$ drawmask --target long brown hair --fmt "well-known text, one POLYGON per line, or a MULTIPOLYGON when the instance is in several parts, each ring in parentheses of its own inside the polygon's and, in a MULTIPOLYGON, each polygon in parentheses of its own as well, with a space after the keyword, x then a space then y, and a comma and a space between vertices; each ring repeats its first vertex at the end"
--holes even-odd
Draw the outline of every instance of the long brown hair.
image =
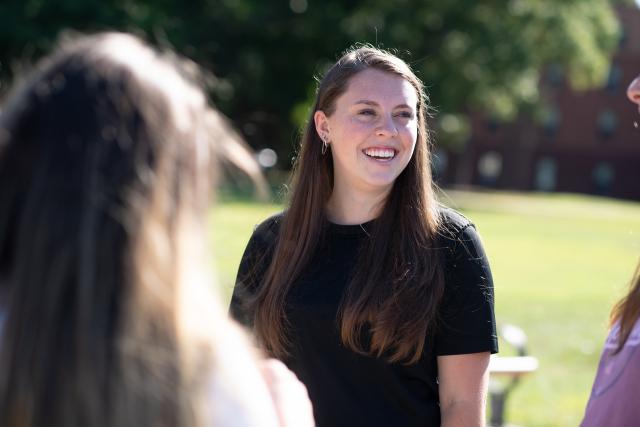
POLYGON ((1 309, 6 313, 0 337, 0 426, 111 426, 134 425, 172 426, 201 424, 208 395, 207 373, 214 362, 208 330, 216 329, 207 313, 215 308, 211 306, 199 310, 196 286, 210 287, 200 274, 203 260, 201 232, 211 200, 216 154, 212 141, 219 143, 230 138, 223 119, 209 107, 199 86, 193 64, 155 51, 132 35, 109 33, 66 40, 53 54, 41 61, 33 73, 9 95, 0 118, 0 269, 1 309), (200 321, 207 327, 193 328, 200 321))
POLYGON ((624 346, 636 322, 640 317, 640 263, 639 263, 631 280, 629 292, 619 301, 613 307, 610 318, 611 326, 619 325, 618 345, 615 352, 616 353, 620 352, 624 346))
POLYGON ((351 78, 359 72, 370 68, 400 76, 412 84, 418 95, 417 115, 418 133, 415 151, 408 165, 396 180, 366 244, 361 249, 353 278, 341 303, 338 319, 343 343, 358 353, 385 357, 390 361, 416 362, 422 354, 428 332, 435 327, 437 307, 443 293, 443 274, 437 251, 431 251, 439 224, 439 217, 433 190, 429 156, 431 140, 427 127, 428 101, 423 85, 406 63, 391 53, 367 46, 350 49, 329 69, 319 84, 314 105, 303 132, 292 177, 290 202, 280 229, 275 251, 262 285, 253 302, 255 309, 254 326, 258 337, 268 352, 279 357, 286 356, 289 343, 287 332, 289 326, 284 308, 287 295, 292 285, 308 264, 324 234, 325 208, 333 188, 333 166, 331 152, 322 155, 322 142, 314 126, 313 114, 321 110, 329 117, 334 111, 337 98, 345 92, 351 78), (371 343, 368 349, 359 340, 364 327, 370 328, 371 343))

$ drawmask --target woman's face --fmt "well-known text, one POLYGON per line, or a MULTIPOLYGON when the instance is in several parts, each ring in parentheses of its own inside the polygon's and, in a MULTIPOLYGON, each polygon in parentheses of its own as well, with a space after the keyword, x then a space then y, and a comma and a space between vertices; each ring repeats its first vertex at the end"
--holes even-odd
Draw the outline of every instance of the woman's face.
POLYGON ((351 77, 346 91, 336 99, 334 112, 328 117, 320 110, 314 116, 317 131, 321 137, 326 136, 330 143, 334 168, 334 185, 357 191, 374 192, 387 191, 411 159, 417 139, 417 121, 416 112, 418 100, 417 92, 409 82, 400 76, 373 69, 367 69, 351 77))
POLYGON ((638 105, 640 109, 640 75, 634 79, 630 85, 627 91, 627 94, 630 100, 638 105))

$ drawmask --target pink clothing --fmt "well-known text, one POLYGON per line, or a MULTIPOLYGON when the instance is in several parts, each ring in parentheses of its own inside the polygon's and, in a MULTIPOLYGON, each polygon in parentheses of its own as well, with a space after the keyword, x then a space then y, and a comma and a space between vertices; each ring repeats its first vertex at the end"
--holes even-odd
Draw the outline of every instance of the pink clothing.
POLYGON ((581 427, 606 426, 611 427, 640 425, 640 318, 635 324, 623 348, 619 353, 614 355, 618 342, 619 326, 615 325, 612 329, 605 343, 597 373, 581 427))

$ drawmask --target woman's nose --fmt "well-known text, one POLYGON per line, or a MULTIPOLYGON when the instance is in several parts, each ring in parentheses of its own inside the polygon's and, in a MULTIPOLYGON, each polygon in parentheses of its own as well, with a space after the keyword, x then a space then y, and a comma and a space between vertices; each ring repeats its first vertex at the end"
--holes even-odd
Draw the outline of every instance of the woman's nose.
POLYGON ((388 117, 390 118, 385 119, 381 122, 376 130, 378 135, 382 136, 383 134, 389 136, 393 137, 398 135, 398 130, 396 124, 393 119, 393 117, 388 117))
POLYGON ((639 105, 640 105, 640 75, 634 79, 628 88, 627 93, 629 99, 633 102, 639 105))

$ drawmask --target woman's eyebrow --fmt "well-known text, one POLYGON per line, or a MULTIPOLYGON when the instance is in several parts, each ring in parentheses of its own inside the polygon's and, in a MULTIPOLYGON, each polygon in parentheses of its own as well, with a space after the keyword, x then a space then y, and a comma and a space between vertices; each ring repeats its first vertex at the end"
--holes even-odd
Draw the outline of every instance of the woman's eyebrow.
POLYGON ((354 104, 354 105, 359 104, 363 104, 372 106, 376 106, 380 105, 376 102, 371 100, 364 99, 360 99, 362 100, 355 101, 354 104))
MULTIPOLYGON (((356 101, 352 104, 354 105, 363 104, 373 106, 378 106, 380 105, 376 102, 371 100, 364 99, 363 99, 356 101)), ((411 109, 412 107, 406 104, 399 104, 394 107, 394 109, 403 108, 411 109)))

